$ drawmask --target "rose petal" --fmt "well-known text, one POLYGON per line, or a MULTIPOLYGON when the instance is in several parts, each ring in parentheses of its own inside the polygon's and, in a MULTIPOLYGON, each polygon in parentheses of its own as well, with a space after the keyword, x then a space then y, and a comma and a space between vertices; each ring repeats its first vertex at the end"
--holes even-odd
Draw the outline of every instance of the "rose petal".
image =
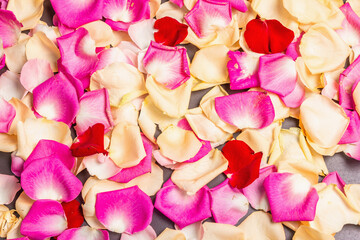
POLYGON ((284 97, 281 97, 281 100, 284 102, 286 106, 292 108, 296 108, 300 107, 302 103, 305 99, 306 91, 305 86, 297 79, 294 90, 284 97))
POLYGON ((296 231, 293 237, 293 240, 304 240, 309 239, 326 240, 335 240, 334 236, 331 236, 333 235, 323 233, 305 225, 301 225, 296 231))
POLYGON ((95 46, 98 47, 96 48, 109 46, 112 42, 114 36, 111 27, 104 22, 100 20, 90 22, 86 24, 81 26, 81 27, 86 29, 90 35, 93 40, 95 41, 95 46))
POLYGON ((120 240, 154 240, 156 237, 156 233, 154 229, 149 225, 148 227, 147 227, 142 231, 132 234, 132 235, 125 233, 122 234, 120 240))
POLYGON ((274 108, 269 97, 266 93, 259 92, 255 91, 247 92, 238 93, 227 96, 219 97, 215 98, 215 107, 216 111, 222 120, 235 126, 240 129, 247 128, 263 128, 271 124, 274 119, 274 108))
POLYGON ((6 48, 10 47, 16 44, 20 35, 21 31, 22 24, 16 19, 16 17, 12 11, 11 11, 0 9, 0 23, 1 27, 0 36, 3 42, 3 47, 6 48))
POLYGON ((65 216, 64 211, 60 203, 52 200, 37 200, 32 206, 29 212, 23 220, 21 227, 21 234, 25 235, 35 240, 39 240, 59 235, 67 228, 67 224, 65 216))
POLYGON ((181 230, 176 230, 167 228, 155 239, 158 240, 186 240, 185 234, 180 231, 181 230))
POLYGON ((0 98, 0 109, 1 113, 0 120, 0 133, 8 133, 10 129, 10 127, 15 117, 16 113, 15 108, 9 103, 1 97, 0 98))
POLYGON ((46 60, 40 59, 31 59, 25 63, 21 71, 20 80, 20 81, 23 86, 27 91, 32 92, 35 87, 36 89, 36 87, 50 78, 54 76, 53 72, 51 69, 50 63, 46 60))
POLYGON ((352 64, 345 69, 345 71, 340 74, 339 83, 339 104, 344 108, 350 109, 354 109, 355 108, 354 99, 356 99, 352 97, 353 90, 355 90, 356 86, 356 84, 360 76, 360 57, 358 57, 352 64))
POLYGON ((341 24, 342 28, 336 30, 336 31, 343 40, 349 45, 353 47, 359 45, 360 43, 359 36, 360 38, 360 18, 354 11, 349 3, 349 1, 342 6, 340 8, 345 17, 341 24))
POLYGON ((109 233, 105 230, 99 230, 93 229, 87 226, 83 226, 83 227, 69 229, 65 230, 62 234, 57 237, 58 240, 109 240, 109 233))
POLYGON ((132 234, 144 230, 150 223, 152 218, 153 206, 150 198, 136 186, 128 188, 115 191, 99 193, 97 195, 95 207, 96 215, 100 222, 108 229, 115 232, 132 234))
POLYGON ((355 111, 350 111, 345 109, 343 110, 347 113, 346 114, 350 120, 350 122, 345 132, 340 140, 338 144, 342 144, 353 143, 360 141, 360 119, 359 114, 355 111))
POLYGON ((129 25, 128 33, 130 37, 139 48, 143 50, 148 48, 152 40, 153 42, 154 40, 154 34, 155 28, 154 30, 155 19, 150 19, 146 20, 143 20, 139 22, 135 23, 130 26, 129 25))
POLYGON ((26 92, 26 91, 22 86, 19 80, 19 75, 10 71, 7 71, 0 75, 0 96, 7 101, 11 100, 12 98, 16 98, 21 99, 25 96, 26 92))
POLYGON ((344 187, 346 184, 340 176, 337 171, 335 171, 330 173, 323 179, 322 183, 323 182, 327 184, 327 185, 332 184, 336 184, 336 185, 344 194, 344 187))
POLYGON ((0 199, 0 204, 10 204, 14 199, 16 194, 21 188, 20 184, 19 184, 18 180, 15 176, 0 174, 0 183, 2 191, 1 190, 0 199))
POLYGON ((175 19, 167 16, 156 20, 155 25, 154 23, 154 28, 158 30, 158 31, 154 33, 154 38, 157 43, 161 43, 168 46, 176 46, 176 45, 181 43, 186 37, 188 32, 187 31, 188 26, 180 23, 175 19))
POLYGON ((24 163, 25 161, 21 158, 17 156, 16 157, 16 152, 13 152, 11 155, 11 168, 12 174, 13 172, 15 176, 20 177, 20 176, 22 172, 24 167, 24 163))
POLYGON ((224 224, 209 222, 204 222, 203 226, 204 230, 204 235, 202 239, 205 240, 213 240, 230 239, 237 240, 244 239, 244 235, 242 231, 239 228, 229 224, 224 224))

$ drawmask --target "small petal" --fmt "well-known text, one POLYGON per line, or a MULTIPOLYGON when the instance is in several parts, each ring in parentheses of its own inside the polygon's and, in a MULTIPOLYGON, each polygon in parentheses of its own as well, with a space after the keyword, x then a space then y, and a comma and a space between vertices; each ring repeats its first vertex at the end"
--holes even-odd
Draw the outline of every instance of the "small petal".
POLYGON ((15 108, 9 103, 1 97, 0 98, 0 110, 1 114, 0 119, 0 133, 8 133, 10 129, 10 127, 15 117, 16 113, 15 108))
POLYGON ((50 78, 54 76, 53 72, 51 69, 50 63, 46 60, 38 59, 31 59, 25 63, 21 71, 20 80, 20 81, 23 86, 27 91, 32 92, 35 87, 36 89, 36 87, 50 78))
POLYGON ((9 175, 0 174, 0 187, 2 190, 0 194, 0 204, 10 204, 14 199, 16 194, 21 188, 19 181, 15 176, 9 175))
POLYGON ((169 17, 165 17, 157 20, 156 21, 154 25, 154 28, 158 30, 158 31, 154 33, 154 38, 157 43, 159 43, 163 44, 167 46, 176 46, 176 45, 181 43, 186 37, 188 33, 187 30, 188 26, 184 24, 179 23, 176 19, 169 17))
POLYGON ((0 34, 0 39, 2 39, 3 43, 2 43, 4 48, 7 48, 12 46, 16 44, 20 35, 21 31, 22 24, 16 19, 16 17, 12 11, 4 10, 0 9, 0 23, 1 27, 0 34))
POLYGON ((19 75, 15 73, 10 71, 7 71, 0 75, 0 96, 7 101, 11 100, 13 98, 21 99, 25 96, 26 92, 26 91, 22 86, 19 80, 20 76, 19 75))
POLYGON ((62 234, 57 237, 58 240, 109 240, 109 233, 105 230, 99 230, 93 229, 87 226, 83 226, 83 227, 69 229, 65 230, 62 234))
POLYGON ((154 240, 156 237, 156 233, 154 229, 149 225, 148 227, 147 227, 142 231, 132 234, 123 233, 121 236, 120 240, 154 240))
POLYGON ((338 144, 342 144, 353 143, 360 141, 360 117, 357 111, 350 111, 345 109, 343 110, 347 113, 346 114, 350 120, 349 124, 345 132, 340 140, 338 144))
POLYGON ((148 48, 152 40, 153 42, 154 40, 154 34, 155 28, 154 30, 155 19, 150 19, 146 20, 143 20, 139 22, 133 24, 129 27, 128 32, 129 35, 131 39, 141 50, 146 49, 148 48))
POLYGON ((17 156, 16 157, 16 152, 13 152, 11 155, 11 168, 12 174, 13 172, 15 176, 20 177, 24 167, 24 163, 25 161, 21 158, 17 156))
POLYGON ((327 175, 326 176, 323 180, 322 182, 326 183, 327 185, 332 184, 336 184, 336 185, 344 194, 344 188, 346 184, 342 178, 340 176, 337 171, 333 172, 332 172, 327 175))

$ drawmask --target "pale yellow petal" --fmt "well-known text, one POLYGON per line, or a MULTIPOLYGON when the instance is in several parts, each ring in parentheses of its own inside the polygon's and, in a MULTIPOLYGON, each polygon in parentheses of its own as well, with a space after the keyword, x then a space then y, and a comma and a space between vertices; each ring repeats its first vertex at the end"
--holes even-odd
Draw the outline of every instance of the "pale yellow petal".
POLYGON ((295 233, 293 237, 293 240, 308 240, 312 239, 321 240, 335 240, 334 236, 333 236, 330 234, 323 233, 310 227, 302 225, 299 228, 295 233))
POLYGON ((31 37, 26 45, 26 56, 28 60, 33 59, 42 59, 47 60, 50 64, 53 71, 53 72, 57 72, 58 70, 57 61, 60 57, 60 52, 56 45, 55 45, 53 41, 52 41, 42 32, 37 32, 31 37))
POLYGON ((26 47, 28 40, 29 42, 30 37, 26 35, 27 36, 24 40, 19 40, 17 44, 11 47, 9 47, 5 49, 4 50, 6 56, 5 61, 7 68, 12 72, 16 73, 20 73, 23 66, 26 62, 27 61, 26 52, 26 47))
POLYGON ((113 42, 113 36, 114 38, 113 32, 110 26, 104 22, 99 20, 98 20, 86 24, 81 26, 81 27, 86 29, 89 33, 91 37, 95 42, 95 46, 98 47, 105 47, 109 45, 113 42))
POLYGON ((25 217, 29 211, 32 205, 35 201, 36 200, 33 200, 24 193, 26 192, 22 192, 18 198, 17 199, 15 203, 15 207, 17 212, 20 216, 21 218, 25 218, 25 217))
POLYGON ((7 239, 13 239, 25 237, 21 234, 20 230, 22 221, 22 218, 18 218, 18 220, 13 224, 11 228, 7 233, 7 239))
POLYGON ((0 151, 3 152, 11 152, 16 151, 18 146, 17 145, 17 139, 16 135, 11 135, 4 133, 0 133, 0 143, 1 141, 0 147, 0 151))
POLYGON ((180 86, 175 89, 171 90, 159 84, 154 80, 152 76, 149 76, 146 80, 146 87, 148 91, 153 103, 157 107, 165 114, 171 117, 175 118, 179 118, 185 115, 189 105, 191 92, 192 82, 191 78, 180 86))
MULTIPOLYGON (((345 193, 347 197, 347 198, 352 205, 360 212, 360 184, 346 184, 344 188, 345 193)), ((359 223, 360 225, 360 222, 359 223)))
POLYGON ((229 224, 225 224, 210 222, 206 222, 203 224, 204 234, 202 240, 223 240, 227 239, 236 240, 244 240, 246 239, 243 233, 239 228, 229 224))
POLYGON ((9 10, 13 12, 19 22, 21 22, 23 26, 20 30, 28 30, 34 28, 37 24, 42 16, 44 9, 44 5, 43 7, 44 0, 25 0, 27 1, 19 0, 9 0, 7 7, 7 10, 9 10))
POLYGON ((114 47, 118 46, 122 41, 125 41, 132 42, 131 38, 130 37, 127 32, 123 31, 114 31, 113 34, 113 40, 111 44, 114 47))
POLYGON ((111 141, 109 149, 109 156, 114 162, 118 166, 122 168, 128 168, 137 165, 146 155, 142 141, 140 132, 140 128, 136 125, 125 123, 127 122, 119 122, 114 128, 111 135, 111 141))
POLYGON ((11 125, 10 129, 8 133, 11 134, 17 134, 17 126, 18 122, 25 122, 25 120, 29 118, 32 119, 36 119, 36 118, 33 111, 23 103, 23 102, 16 98, 12 98, 9 102, 15 109, 16 113, 15 117, 11 125))
POLYGON ((151 0, 149 1, 150 9, 150 18, 154 18, 156 15, 159 9, 161 4, 161 0, 151 0))
POLYGON ((187 164, 184 168, 178 169, 173 172, 171 176, 171 179, 177 186, 191 195, 196 193, 200 189, 207 184, 216 177, 227 169, 228 165, 228 161, 225 159, 220 151, 216 149, 212 149, 206 156, 195 162, 187 164))
POLYGON ((3 209, 6 211, 0 211, 0 237, 2 238, 6 238, 8 233, 13 229, 19 220, 14 213, 15 213, 15 211, 14 209, 10 210, 7 210, 3 209))
POLYGON ((202 146, 202 144, 195 135, 193 131, 185 130, 176 126, 171 125, 167 128, 158 136, 157 141, 161 153, 166 157, 174 161, 179 162, 183 162, 195 156, 198 152, 202 146))
POLYGON ((335 31, 325 24, 321 24, 313 25, 303 36, 299 48, 302 57, 306 65, 309 69, 311 73, 316 74, 335 70, 339 68, 343 67, 346 60, 350 53, 350 48, 340 37, 335 31))
POLYGON ((227 54, 229 50, 226 46, 222 45, 214 45, 216 46, 207 47, 200 50, 196 52, 194 57, 190 66, 190 73, 196 78, 202 81, 210 83, 217 83, 221 84, 229 82, 228 76, 227 63, 230 60, 227 54))
POLYGON ((360 15, 360 2, 357 0, 347 0, 347 1, 351 6, 352 8, 359 17, 360 15))
POLYGON ((339 78, 341 73, 346 69, 343 68, 341 68, 335 71, 329 72, 324 73, 321 78, 322 82, 322 84, 324 87, 322 90, 321 94, 326 96, 334 100, 339 100, 338 96, 339 86, 339 78))
POLYGON ((183 0, 184 4, 185 7, 189 10, 191 10, 194 6, 196 4, 197 0, 183 0))
POLYGON ((180 231, 181 230, 176 230, 167 228, 154 240, 186 240, 185 234, 180 231))
POLYGON ((156 14, 156 18, 159 19, 167 16, 170 17, 171 17, 177 20, 181 23, 184 21, 184 16, 186 12, 186 8, 185 7, 181 8, 175 4, 169 1, 161 4, 159 9, 156 14))
POLYGON ((285 233, 283 227, 281 223, 276 223, 272 222, 272 217, 270 214, 260 211, 256 211, 247 217, 239 226, 246 238, 246 240, 265 240, 263 239, 272 240, 285 240, 285 233))
POLYGON ((299 221, 290 221, 286 222, 282 222, 283 225, 294 231, 295 231, 301 226, 301 222, 299 221))
POLYGON ((114 126, 121 122, 130 124, 135 125, 137 125, 139 114, 139 112, 132 103, 127 103, 127 104, 119 106, 120 107, 111 107, 111 112, 113 119, 114 126))
POLYGON ((296 69, 298 74, 298 78, 306 88, 313 92, 318 93, 320 88, 324 87, 321 80, 321 74, 312 74, 308 68, 305 64, 304 60, 302 57, 298 57, 295 62, 296 69))

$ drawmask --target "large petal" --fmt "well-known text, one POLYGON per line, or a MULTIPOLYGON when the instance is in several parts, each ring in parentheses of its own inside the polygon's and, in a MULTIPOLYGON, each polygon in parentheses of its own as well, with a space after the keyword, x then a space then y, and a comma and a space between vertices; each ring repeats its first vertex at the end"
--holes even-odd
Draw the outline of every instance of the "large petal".
POLYGON ((69 27, 75 28, 87 23, 97 20, 102 19, 103 5, 103 0, 84 0, 80 1, 64 0, 51 0, 52 7, 54 8, 56 14, 61 22, 69 27))
POLYGON ((105 227, 111 231, 119 233, 123 233, 123 232, 131 234, 144 230, 150 223, 152 219, 153 205, 149 196, 148 196, 136 186, 115 191, 99 193, 97 195, 95 207, 96 216, 105 227))
POLYGON ((23 220, 21 226, 20 230, 22 234, 31 238, 35 240, 41 240, 50 237, 56 236, 60 234, 67 228, 67 224, 65 216, 64 211, 60 203, 52 200, 37 200, 32 206, 29 212, 23 220))
POLYGON ((87 226, 83 226, 83 227, 76 228, 72 228, 64 231, 64 232, 56 238, 59 240, 109 240, 109 233, 105 230, 99 230, 93 229, 87 226))
POLYGON ((36 89, 36 87, 50 78, 54 75, 49 62, 47 60, 39 59, 31 59, 25 63, 21 71, 20 80, 20 81, 23 86, 27 91, 32 92, 35 87, 36 89))
POLYGON ((102 153, 98 153, 100 154, 94 154, 90 156, 87 156, 83 158, 82 163, 87 170, 91 176, 95 176, 100 179, 107 179, 114 176, 115 175, 121 171, 121 168, 120 168, 107 156, 102 153))
POLYGON ((305 240, 309 239, 324 240, 335 240, 334 236, 333 236, 330 234, 326 234, 322 232, 305 225, 301 225, 296 231, 293 237, 293 240, 305 240))
POLYGON ((143 50, 147 49, 152 41, 154 41, 154 31, 155 33, 154 25, 156 20, 154 19, 150 19, 146 20, 143 20, 139 22, 133 24, 129 27, 128 32, 129 35, 132 41, 142 50, 143 50))
POLYGON ((120 240, 154 240, 156 237, 156 233, 154 229, 149 225, 147 228, 142 231, 132 234, 123 233, 121 236, 120 240))
POLYGON ((16 44, 20 35, 21 31, 22 24, 17 20, 13 12, 12 11, 4 10, 0 9, 0 23, 1 27, 0 34, 0 39, 2 39, 3 43, 3 47, 6 48, 10 47, 16 44))
POLYGON ((216 111, 222 120, 235 126, 240 129, 247 128, 263 128, 269 125, 273 122, 275 114, 273 105, 269 97, 266 93, 254 91, 249 92, 244 92, 222 97, 215 98, 215 107, 216 111))
POLYGON ((184 83, 190 78, 190 74, 186 50, 184 47, 174 47, 164 46, 152 41, 143 59, 144 66, 148 74, 149 74, 159 83, 167 88, 172 90, 178 87, 184 83))
POLYGON ((16 194, 21 188, 20 184, 19 184, 18 180, 15 176, 9 175, 0 174, 0 188, 2 189, 0 195, 0 204, 10 204, 14 199, 16 194))

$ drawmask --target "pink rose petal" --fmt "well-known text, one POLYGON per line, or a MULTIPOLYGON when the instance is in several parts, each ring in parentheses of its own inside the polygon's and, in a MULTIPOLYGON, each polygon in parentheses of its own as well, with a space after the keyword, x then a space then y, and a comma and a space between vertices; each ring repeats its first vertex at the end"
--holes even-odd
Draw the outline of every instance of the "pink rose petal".
POLYGON ((109 240, 109 233, 105 230, 101 230, 93 229, 87 226, 83 226, 83 227, 69 229, 64 231, 61 235, 57 237, 57 240, 109 240))
POLYGON ((90 22, 98 20, 102 18, 103 6, 103 0, 83 0, 79 1, 67 0, 51 0, 51 4, 53 8, 61 23, 73 28, 76 28, 90 22))
POLYGON ((139 22, 133 24, 129 27, 128 32, 129 35, 132 40, 140 49, 144 49, 148 48, 151 42, 151 41, 155 41, 154 36, 155 28, 154 30, 155 19, 150 19, 146 20, 143 20, 139 22))
POLYGON ((340 74, 339 83, 339 104, 344 108, 352 110, 356 108, 355 107, 354 101, 352 95, 352 91, 355 84, 360 78, 360 57, 358 57, 350 66, 346 68, 344 72, 340 74))
POLYGON ((127 31, 127 30, 131 24, 137 22, 141 20, 150 18, 150 6, 147 1, 139 0, 104 0, 104 5, 103 16, 108 19, 105 21, 116 31, 127 31))
MULTIPOLYGON (((131 57, 129 53, 130 52, 132 48, 128 48, 131 46, 131 43, 126 46, 126 52, 121 49, 120 50, 120 46, 113 48, 106 49, 102 51, 98 54, 99 61, 98 61, 96 66, 93 70, 94 73, 98 70, 104 69, 106 67, 116 62, 124 62, 129 64, 134 65, 135 61, 131 57)), ((121 45, 125 44, 124 40, 122 43, 121 41, 121 45)), ((137 60, 136 55, 135 58, 137 60)))
POLYGON ((333 171, 335 172, 330 172, 323 180, 322 182, 326 183, 327 185, 332 184, 336 184, 339 189, 345 194, 344 189, 344 188, 346 184, 342 178, 340 176, 337 171, 333 171))
POLYGON ((302 83, 298 80, 297 79, 296 84, 294 90, 287 95, 283 97, 280 97, 281 99, 287 107, 294 108, 296 108, 300 107, 300 106, 305 99, 305 88, 302 83))
POLYGON ((294 39, 289 45, 286 50, 286 55, 291 57, 294 61, 300 56, 301 56, 299 49, 299 44, 300 46, 301 39, 304 33, 301 33, 299 37, 294 39))
POLYGON ((143 59, 143 63, 147 73, 152 75, 157 82, 168 88, 172 90, 175 89, 187 81, 190 77, 190 72, 187 58, 186 49, 183 47, 175 47, 165 46, 161 44, 152 41, 143 59))
POLYGON ((246 5, 244 0, 229 0, 230 3, 232 8, 233 8, 241 12, 247 12, 248 9, 246 5))
POLYGON ((16 156, 16 152, 13 152, 11 155, 11 168, 12 174, 13 172, 15 176, 20 177, 23 170, 25 161, 20 157, 16 156))
POLYGON ((145 230, 133 234, 129 234, 125 233, 121 234, 121 236, 120 240, 153 240, 157 238, 156 233, 154 229, 149 225, 145 230))
POLYGON ((360 18, 354 11, 351 7, 351 6, 348 2, 343 5, 340 8, 345 17, 345 18, 342 23, 342 27, 341 28, 336 30, 336 31, 339 35, 345 42, 351 46, 356 46, 360 44, 360 18))
POLYGON ((269 54, 261 56, 259 60, 259 70, 258 72, 259 76, 260 86, 264 89, 277 94, 281 97, 283 97, 291 93, 295 88, 297 80, 297 74, 296 70, 295 63, 292 58, 284 54, 280 53, 274 54, 269 54))
POLYGON ((90 156, 87 156, 83 158, 82 163, 87 170, 91 176, 95 176, 100 179, 107 179, 115 175, 121 171, 121 168, 120 168, 112 161, 108 155, 104 155, 103 153, 98 153, 100 154, 94 154, 90 156))
POLYGON ((0 203, 1 205, 6 204, 10 204, 14 199, 16 194, 21 188, 19 181, 15 176, 9 175, 0 174, 0 190, 1 188, 0 195, 0 203))
POLYGON ((270 208, 268 200, 263 184, 265 179, 272 173, 277 171, 276 167, 273 165, 271 165, 260 169, 259 174, 259 178, 256 179, 253 183, 246 187, 242 189, 243 194, 244 194, 253 208, 258 210, 262 210, 266 212, 270 210, 270 208))
POLYGON ((358 142, 350 144, 348 144, 344 151, 345 154, 350 157, 356 160, 360 161, 360 141, 358 141, 358 142))
POLYGON ((40 199, 51 199, 53 200, 69 202, 75 199, 81 191, 82 187, 81 181, 77 178, 71 172, 61 161, 56 158, 50 159, 43 158, 35 161, 32 161, 29 165, 25 167, 21 175, 21 185, 27 195, 31 198, 35 200, 40 199))
POLYGON ((345 132, 340 140, 338 144, 356 143, 356 142, 360 141, 360 117, 357 111, 352 111, 344 109, 347 115, 350 118, 350 122, 345 132))
POLYGON ((273 219, 274 222, 291 221, 311 221, 314 219, 316 210, 316 205, 319 199, 316 189, 312 187, 310 182, 299 174, 285 173, 271 173, 264 181, 264 187, 268 198, 273 219))
POLYGON ((210 204, 210 199, 209 190, 207 186, 200 189, 196 194, 192 195, 187 195, 184 191, 180 189, 175 185, 170 182, 167 187, 163 186, 157 194, 155 202, 155 208, 158 210, 176 224, 181 229, 191 224, 211 217, 210 204))
POLYGON ((113 125, 113 121, 111 113, 109 99, 109 95, 107 89, 104 88, 102 89, 86 92, 80 99, 79 111, 76 117, 76 124, 75 128, 77 135, 81 135, 90 127, 96 124, 96 123, 100 123, 104 125, 105 132, 108 132, 113 125))
POLYGON ((150 223, 152 219, 153 207, 150 197, 140 190, 138 186, 133 186, 133 187, 107 192, 97 193, 95 208, 97 218, 105 227, 111 231, 119 233, 124 233, 132 234, 144 230, 150 223))
POLYGON ((89 87, 90 79, 90 74, 95 66, 98 60, 95 50, 95 41, 91 39, 90 35, 86 29, 81 28, 73 32, 63 36, 57 39, 61 56, 58 62, 59 69, 62 69, 73 77, 79 79, 82 83, 84 89, 89 87))
POLYGON ((245 216, 248 211, 249 205, 248 201, 244 195, 242 194, 240 190, 236 188, 232 188, 229 183, 229 179, 227 179, 222 183, 214 188, 210 189, 211 203, 211 211, 215 222, 219 223, 230 224, 234 225, 244 216, 245 216))
POLYGON ((54 75, 49 62, 45 60, 41 59, 31 59, 26 62, 21 70, 20 81, 23 86, 27 91, 32 92, 35 87, 36 89, 36 87, 50 78, 54 76, 54 75))
POLYGON ((3 47, 3 43, 0 37, 0 70, 5 66, 5 62, 6 58, 3 47))
POLYGON ((14 107, 9 103, 1 97, 0 98, 0 113, 1 111, 0 120, 0 133, 5 133, 9 132, 10 128, 11 125, 15 117, 16 113, 16 111, 14 107))
POLYGON ((20 229, 21 234, 29 237, 34 240, 42 240, 47 238, 56 236, 62 233, 67 227, 67 223, 64 211, 60 203, 56 201, 50 200, 39 200, 34 202, 30 210, 23 220, 20 229))
POLYGON ((190 27, 199 38, 203 38, 209 35, 214 32, 214 29, 220 29, 225 27, 230 24, 232 19, 231 6, 229 1, 204 0, 203 0, 199 0, 191 10, 186 14, 184 18, 190 27))
POLYGON ((239 128, 239 129, 248 128, 263 128, 269 125, 273 122, 275 116, 274 109, 273 105, 270 98, 266 93, 255 91, 250 91, 248 92, 243 92, 221 97, 215 98, 215 108, 217 113, 222 120, 239 128))
POLYGON ((2 43, 4 48, 7 48, 12 46, 16 44, 20 35, 21 31, 22 24, 17 20, 13 12, 11 11, 0 9, 0 27, 1 25, 0 32, 0 39, 2 39, 2 43))
POLYGON ((79 109, 79 104, 77 96, 76 90, 73 86, 69 81, 63 81, 61 78, 53 77, 44 82, 38 86, 33 90, 33 104, 34 108, 38 114, 48 119, 63 122, 68 125, 71 125, 79 109))
POLYGON ((171 0, 169 1, 177 5, 181 8, 185 5, 184 4, 183 0, 171 0))
POLYGON ((258 73, 258 59, 244 52, 234 51, 228 51, 228 55, 231 60, 227 63, 227 67, 229 72, 230 84, 230 89, 235 90, 245 89, 260 86, 257 71, 258 73))

